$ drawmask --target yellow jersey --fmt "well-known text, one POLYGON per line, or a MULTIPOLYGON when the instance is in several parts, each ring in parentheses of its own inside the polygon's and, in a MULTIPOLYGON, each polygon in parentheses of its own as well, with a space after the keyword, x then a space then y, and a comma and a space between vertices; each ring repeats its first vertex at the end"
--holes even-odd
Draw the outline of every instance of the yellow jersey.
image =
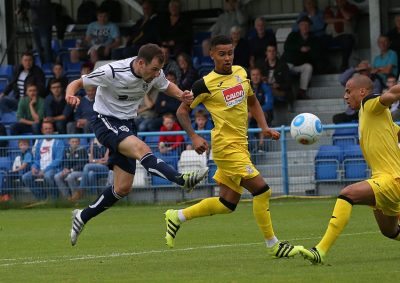
POLYGON ((232 66, 232 74, 218 74, 215 70, 194 83, 192 90, 195 98, 190 107, 195 108, 198 104, 203 103, 206 108, 210 113, 214 123, 214 127, 211 132, 212 148, 214 153, 226 149, 229 145, 229 148, 238 146, 238 147, 247 149, 248 141, 247 133, 248 129, 248 117, 247 96, 254 95, 247 72, 242 66, 232 66))
POLYGON ((378 95, 369 95, 363 99, 359 114, 359 138, 360 144, 364 157, 372 171, 372 177, 382 174, 388 174, 395 178, 400 178, 400 150, 398 146, 398 134, 400 127, 393 122, 389 108, 381 103, 378 95))

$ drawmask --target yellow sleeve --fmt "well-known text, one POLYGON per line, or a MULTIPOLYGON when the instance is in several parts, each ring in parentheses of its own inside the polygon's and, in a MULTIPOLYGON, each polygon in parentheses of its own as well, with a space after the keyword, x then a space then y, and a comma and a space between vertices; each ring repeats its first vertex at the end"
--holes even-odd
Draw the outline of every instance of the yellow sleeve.
POLYGON ((363 100, 362 104, 363 102, 364 111, 376 114, 380 114, 381 113, 386 109, 389 107, 387 106, 382 104, 379 99, 379 96, 375 96, 372 98, 367 97, 363 100))

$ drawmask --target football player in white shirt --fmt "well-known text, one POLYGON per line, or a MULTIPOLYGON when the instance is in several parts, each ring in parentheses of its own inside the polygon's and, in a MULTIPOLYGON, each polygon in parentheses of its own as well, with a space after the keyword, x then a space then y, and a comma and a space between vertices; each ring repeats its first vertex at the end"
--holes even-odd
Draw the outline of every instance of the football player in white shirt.
POLYGON ((151 174, 164 178, 176 183, 185 189, 191 190, 206 176, 208 171, 207 167, 198 171, 182 174, 178 172, 163 161, 155 157, 148 146, 136 136, 136 131, 134 120, 137 114, 137 110, 145 94, 153 88, 157 89, 189 105, 193 100, 193 94, 188 91, 183 92, 173 83, 166 79, 162 70, 164 60, 164 56, 161 49, 156 44, 146 44, 140 48, 138 56, 104 65, 91 73, 71 82, 68 86, 66 92, 66 101, 73 106, 77 106, 80 102, 79 97, 75 96, 78 90, 89 85, 98 87, 93 108, 96 113, 91 120, 91 126, 98 140, 110 150, 109 166, 114 172, 114 185, 106 189, 93 203, 83 210, 77 209, 73 211, 73 216, 71 232, 71 244, 75 245, 78 237, 87 222, 110 207, 120 199, 128 195, 131 190, 136 166, 136 160, 140 161, 141 165, 151 174))

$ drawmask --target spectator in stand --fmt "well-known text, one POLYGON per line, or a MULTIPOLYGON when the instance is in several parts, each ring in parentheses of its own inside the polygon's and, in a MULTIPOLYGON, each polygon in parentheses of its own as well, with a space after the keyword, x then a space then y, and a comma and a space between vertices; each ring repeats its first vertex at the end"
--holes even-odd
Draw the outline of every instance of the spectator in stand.
MULTIPOLYGON (((22 177, 23 183, 25 186, 30 188, 33 194, 38 200, 44 200, 47 196, 46 189, 55 189, 56 185, 54 181, 54 176, 61 168, 64 147, 64 143, 61 139, 47 138, 38 140, 36 143, 35 149, 33 153, 34 157, 33 163, 29 172, 25 173, 22 177), (42 188, 35 180, 38 179, 43 179, 44 183, 42 188)), ((52 123, 43 121, 41 130, 43 135, 54 135, 54 128, 52 123)))
MULTIPOLYGON (((165 154, 173 152, 177 152, 179 154, 183 149, 184 141, 184 137, 181 135, 160 135, 159 140, 159 144, 158 149, 161 154, 165 154)), ((163 124, 160 129, 160 132, 178 131, 182 131, 182 129, 176 121, 175 115, 171 113, 163 114, 163 124)))
POLYGON ((188 54, 184 53, 180 53, 177 57, 177 62, 181 72, 181 76, 179 81, 178 82, 178 86, 183 90, 190 90, 194 82, 198 79, 198 75, 197 70, 193 68, 192 64, 192 60, 190 56, 188 54))
MULTIPOLYGON (((162 92, 159 92, 154 104, 154 109, 158 116, 153 119, 150 124, 149 127, 152 131, 156 131, 159 130, 162 125, 163 121, 163 120, 162 116, 167 113, 176 113, 177 110, 180 105, 179 101, 169 96, 162 92)), ((166 78, 170 81, 176 84, 177 84, 177 79, 175 73, 170 71, 171 72, 166 73, 166 78)))
POLYGON ((176 61, 171 58, 170 55, 170 47, 166 45, 162 45, 161 48, 162 51, 164 55, 165 60, 164 63, 163 70, 165 74, 172 72, 174 73, 176 78, 176 82, 179 82, 181 79, 181 71, 176 61))
POLYGON ((93 109, 93 105, 95 100, 96 90, 96 86, 89 86, 85 88, 86 94, 80 101, 80 104, 76 108, 74 112, 74 121, 67 123, 67 134, 84 133, 92 133, 92 130, 90 126, 90 120, 93 115, 95 115, 95 111, 93 109))
POLYGON ((181 52, 190 53, 192 48, 193 32, 192 27, 192 23, 190 18, 182 15, 181 10, 181 4, 179 0, 170 0, 168 7, 168 14, 161 19, 159 28, 160 30, 160 35, 162 44, 169 47, 172 55, 175 56, 181 52))
POLYGON ((291 71, 297 74, 300 74, 300 83, 297 98, 300 99, 310 99, 306 94, 312 75, 314 66, 321 63, 320 50, 318 41, 310 32, 311 21, 307 16, 302 18, 298 22, 299 28, 299 32, 291 32, 288 37, 284 45, 284 51, 283 58, 288 64, 291 71))
POLYGON ((289 111, 294 113, 294 100, 292 88, 292 81, 290 71, 288 66, 286 62, 278 57, 277 56, 277 49, 276 45, 268 45, 266 49, 266 56, 265 60, 258 59, 255 64, 257 68, 261 70, 262 78, 263 82, 267 83, 271 89, 276 102, 277 101, 285 102, 289 104, 289 111))
POLYGON ((75 201, 79 200, 82 196, 82 191, 80 185, 79 178, 81 178, 84 165, 88 162, 87 150, 83 147, 80 146, 80 142, 79 138, 69 138, 69 147, 65 148, 64 149, 62 164, 63 169, 54 176, 54 179, 59 191, 64 198, 71 201, 75 201))
POLYGON ((400 15, 396 15, 394 19, 395 25, 395 27, 388 32, 387 35, 390 41, 390 49, 396 52, 398 59, 398 65, 396 66, 400 66, 400 15))
MULTIPOLYGON (((97 21, 89 24, 87 28, 85 37, 83 42, 83 46, 80 46, 78 41, 77 48, 88 48, 88 55, 90 56, 90 60, 93 64, 99 60, 109 59, 111 54, 111 50, 120 46, 121 41, 120 38, 120 34, 118 26, 114 23, 108 21, 108 12, 104 8, 100 6, 97 10, 97 21)), ((77 49, 71 50, 71 61, 77 61, 72 58, 79 58, 79 53, 77 56, 76 53, 80 51, 77 49)))
MULTIPOLYGON (((400 120, 400 105, 399 101, 395 101, 390 107, 390 110, 393 121, 397 121, 400 120)), ((397 79, 394 75, 390 74, 387 77, 385 88, 382 92, 383 93, 389 90, 389 89, 397 84, 397 79)))
MULTIPOLYGON (((54 79, 58 79, 61 82, 62 88, 65 92, 65 90, 69 82, 68 78, 66 77, 64 73, 64 69, 62 63, 58 62, 56 62, 53 66, 52 70, 54 79)), ((47 97, 50 92, 50 84, 51 80, 50 80, 47 86, 46 91, 46 95, 47 97)))
MULTIPOLYGON (((270 126, 273 119, 273 111, 274 99, 271 87, 267 84, 262 81, 262 76, 260 68, 252 68, 250 72, 251 82, 251 86, 255 95, 259 102, 264 113, 266 121, 270 126)), ((250 118, 250 128, 258 128, 257 121, 253 118, 249 112, 250 118)))
MULTIPOLYGON (((379 76, 371 72, 372 68, 367 60, 363 60, 355 67, 351 67, 341 74, 339 78, 339 81, 342 86, 345 86, 348 80, 352 78, 354 74, 358 74, 367 76, 372 80, 373 84, 373 93, 381 93, 383 88, 383 84, 379 76)), ((345 112, 338 113, 333 116, 333 123, 337 124, 358 121, 358 111, 354 110, 349 107, 348 106, 345 112)))
POLYGON ((334 7, 330 6, 325 9, 324 14, 324 18, 327 25, 326 29, 326 33, 330 36, 328 43, 328 47, 334 47, 338 46, 342 51, 342 55, 341 72, 347 69, 349 65, 349 61, 355 41, 354 36, 354 28, 353 28, 356 17, 358 13, 358 9, 355 5, 351 4, 346 0, 336 0, 336 6, 334 7))
POLYGON ((9 192, 16 187, 14 183, 16 180, 20 180, 23 174, 30 170, 30 168, 32 161, 32 155, 29 149, 29 140, 19 140, 18 143, 19 151, 13 162, 12 169, 8 172, 4 172, 0 171, 0 202, 10 200, 11 197, 9 192))
MULTIPOLYGON (((299 13, 298 17, 297 18, 296 23, 302 18, 305 16, 309 17, 312 23, 311 27, 311 31, 315 37, 322 37, 327 34, 325 34, 326 22, 325 24, 324 16, 323 12, 318 8, 316 0, 303 0, 303 11, 299 13)), ((299 30, 297 24, 293 24, 292 30, 297 32, 299 30)))
POLYGON ((155 112, 154 107, 154 105, 157 98, 158 92, 154 89, 153 88, 150 92, 145 94, 142 102, 138 109, 138 115, 135 119, 135 123, 138 132, 157 131, 158 131, 159 128, 154 129, 150 127, 154 119, 159 115, 155 112))
POLYGON ((246 14, 240 6, 240 1, 236 0, 224 0, 224 12, 217 18, 216 22, 210 29, 212 37, 218 35, 223 35, 230 36, 230 29, 234 26, 240 26, 244 34, 247 30, 247 26, 248 18, 246 14))
POLYGON ((250 58, 249 47, 248 41, 241 36, 241 28, 238 26, 233 26, 231 29, 230 35, 232 40, 232 42, 234 49, 234 57, 233 64, 241 66, 245 68, 249 67, 250 58))
POLYGON ((0 95, 0 117, 2 113, 16 111, 18 106, 18 102, 20 98, 25 96, 27 83, 33 83, 38 87, 39 96, 44 97, 45 95, 45 76, 41 68, 35 65, 33 55, 31 52, 26 52, 22 54, 22 55, 20 64, 14 73, 11 81, 0 95))
POLYGON ((254 37, 249 38, 250 56, 250 66, 253 67, 255 66, 255 61, 262 59, 265 59, 265 50, 268 45, 276 45, 276 39, 274 34, 271 29, 266 29, 266 24, 264 18, 260 17, 255 19, 254 26, 256 32, 254 37))
POLYGON ((18 122, 11 126, 11 135, 18 135, 26 133, 40 134, 40 123, 42 122, 44 115, 44 99, 38 96, 38 90, 37 86, 33 83, 28 83, 26 86, 26 96, 21 98, 20 99, 18 104, 17 117, 18 122))
POLYGON ((143 16, 130 28, 125 47, 112 50, 112 59, 115 60, 124 59, 130 57, 136 56, 140 47, 145 44, 150 43, 156 43, 160 42, 159 27, 159 19, 153 8, 154 8, 151 1, 146 0, 142 2, 143 16))
MULTIPOLYGON (((273 112, 274 98, 272 93, 272 89, 265 83, 262 80, 261 70, 257 68, 252 68, 250 72, 251 82, 251 86, 253 90, 254 94, 259 102, 264 113, 265 119, 270 126, 273 119, 273 112)), ((264 138, 262 133, 258 133, 258 141, 257 150, 264 150, 264 138)), ((249 114, 249 128, 258 128, 257 120, 252 116, 250 111, 249 114)))
POLYGON ((378 39, 378 46, 380 50, 380 54, 376 56, 373 61, 372 67, 373 67, 372 73, 376 73, 380 77, 383 82, 386 82, 387 76, 390 74, 397 76, 398 74, 398 58, 396 52, 390 49, 389 48, 390 42, 388 37, 382 34, 378 39))
POLYGON ((210 68, 214 67, 214 63, 211 57, 210 56, 210 38, 206 38, 208 39, 204 39, 201 44, 202 50, 202 56, 200 57, 195 57, 193 60, 193 62, 194 68, 199 69, 202 67, 208 67, 210 68))
POLYGON ((80 186, 82 192, 89 189, 93 190, 97 193, 99 189, 103 190, 105 188, 100 188, 101 184, 100 180, 107 179, 109 171, 110 170, 108 166, 109 150, 98 141, 96 137, 90 142, 89 157, 89 163, 84 166, 80 186))
POLYGON ((48 63, 53 62, 51 45, 52 35, 52 24, 53 22, 51 16, 53 12, 51 0, 21 0, 19 7, 16 13, 21 16, 23 22, 30 22, 31 27, 36 50, 39 54, 43 62, 48 63), (29 10, 31 15, 26 14, 29 10))
POLYGON ((57 134, 66 134, 66 125, 68 120, 71 116, 73 109, 66 103, 65 98, 64 91, 61 80, 57 79, 52 79, 49 84, 51 94, 46 97, 44 103, 44 117, 43 121, 54 123, 57 134))
MULTIPOLYGON (((214 126, 212 122, 209 118, 209 113, 204 109, 199 109, 195 112, 194 117, 194 121, 192 124, 193 129, 197 131, 204 130, 211 130, 215 127, 214 126)), ((211 134, 199 134, 199 136, 203 137, 206 141, 211 142, 211 134)), ((191 145, 190 144, 190 148, 186 148, 189 149, 193 149, 191 145)))

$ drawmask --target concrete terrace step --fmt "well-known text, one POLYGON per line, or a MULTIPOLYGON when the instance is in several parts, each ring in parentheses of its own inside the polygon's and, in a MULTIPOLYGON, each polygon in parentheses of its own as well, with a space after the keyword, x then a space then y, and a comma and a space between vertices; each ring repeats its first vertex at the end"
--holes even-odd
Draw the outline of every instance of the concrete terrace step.
POLYGON ((343 98, 344 93, 344 89, 342 85, 334 86, 315 86, 311 85, 311 86, 307 91, 307 95, 313 99, 320 99, 339 98, 343 98))
POLYGON ((323 113, 329 112, 336 113, 345 111, 345 110, 347 106, 343 99, 341 98, 330 98, 326 99, 321 99, 301 100, 297 100, 295 104, 295 109, 296 113, 303 113, 309 111, 311 111, 311 113, 317 114, 320 112, 325 112, 323 113))
POLYGON ((341 86, 339 80, 340 74, 329 74, 325 75, 314 75, 311 80, 311 86, 314 87, 326 87, 337 86, 341 86))

